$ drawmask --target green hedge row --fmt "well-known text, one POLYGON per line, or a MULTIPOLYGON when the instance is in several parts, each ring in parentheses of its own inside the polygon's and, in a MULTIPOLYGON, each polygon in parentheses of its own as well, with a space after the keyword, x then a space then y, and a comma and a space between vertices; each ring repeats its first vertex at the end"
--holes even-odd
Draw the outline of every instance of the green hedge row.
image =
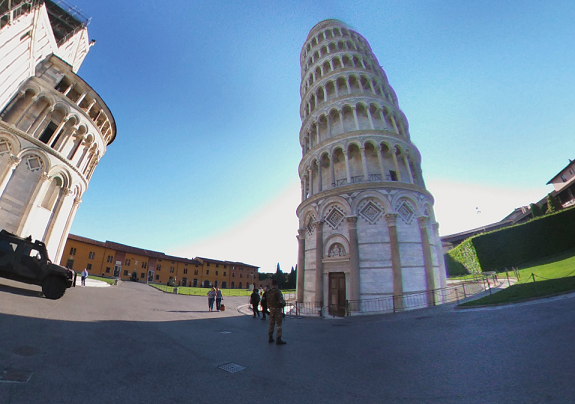
POLYGON ((471 273, 500 270, 523 264, 553 255, 575 248, 575 208, 570 208, 558 212, 534 219, 528 222, 471 237, 447 253, 445 257, 448 275, 455 276, 462 274, 462 272, 471 273))

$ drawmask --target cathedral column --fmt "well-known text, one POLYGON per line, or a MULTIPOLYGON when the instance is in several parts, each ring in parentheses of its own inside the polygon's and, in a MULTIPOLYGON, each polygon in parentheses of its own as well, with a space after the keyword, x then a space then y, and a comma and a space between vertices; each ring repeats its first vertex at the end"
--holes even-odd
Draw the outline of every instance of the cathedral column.
POLYGON ((375 89, 373 85, 373 83, 370 79, 369 82, 369 84, 372 92, 374 96, 375 94, 376 96, 376 92, 375 89))
POLYGON ((49 145, 50 145, 53 140, 57 138, 58 135, 66 123, 68 122, 69 118, 65 117, 64 117, 52 135, 46 144, 49 145))
POLYGON ((381 109, 380 112, 381 119, 384 127, 384 130, 389 130, 389 126, 387 121, 386 118, 385 113, 383 109, 381 109))
POLYGON ((297 275, 297 279, 296 300, 299 304, 304 302, 305 276, 305 246, 306 228, 302 229, 299 229, 297 238, 298 240, 298 254, 297 275))
MULTIPOLYGON (((50 106, 46 112, 42 117, 42 119, 37 119, 37 121, 29 128, 28 133, 33 136, 34 136, 36 132, 39 128, 43 127, 46 121, 50 121, 55 108, 53 107, 55 106, 50 106)), ((39 117, 41 116, 40 114, 39 117)))
POLYGON ((308 187, 308 176, 304 174, 303 179, 304 186, 303 189, 303 196, 302 200, 306 200, 308 196, 308 191, 307 193, 308 187))
POLYGON ((305 199, 305 184, 303 180, 300 181, 301 185, 301 201, 303 202, 305 199))
POLYGON ((82 102, 88 93, 86 92, 84 92, 78 99, 76 102, 76 103, 79 107, 81 103, 82 102))
POLYGON ((403 308, 403 300, 399 296, 403 295, 403 285, 401 261, 400 257, 398 236, 397 229, 397 213, 386 213, 385 217, 388 227, 390 242, 393 278, 393 291, 396 311, 403 308))
POLYGON ((51 179, 45 172, 41 175, 40 180, 36 186, 31 198, 27 206, 26 207, 19 224, 16 234, 22 237, 27 237, 22 233, 26 228, 28 223, 33 216, 31 214, 33 209, 37 207, 44 196, 47 188, 51 184, 51 179))
POLYGON ((338 110, 339 115, 340 119, 341 126, 342 132, 342 134, 345 133, 344 121, 344 117, 343 110, 338 110))
POLYGON ((373 119, 369 108, 366 108, 366 110, 368 118, 370 124, 370 128, 373 130, 375 129, 373 119))
POLYGON ((309 192, 309 197, 313 196, 314 193, 313 188, 313 171, 311 165, 308 169, 309 192))
POLYGON ((436 251, 435 251, 438 262, 438 271, 440 284, 439 285, 440 288, 444 288, 447 286, 446 281, 446 274, 444 270, 442 272, 442 266, 440 262, 443 256, 443 253, 441 241, 438 230, 439 228, 439 222, 433 222, 432 225, 433 234, 436 251))
POLYGON ((349 300, 356 301, 360 300, 361 296, 360 291, 360 277, 359 254, 357 230, 357 216, 347 216, 346 220, 349 232, 350 264, 349 300))
POLYGON ((403 160, 404 158, 404 163, 407 169, 410 183, 413 184, 414 184, 413 174, 412 173, 409 163, 409 161, 406 154, 404 152, 403 160))
POLYGON ((319 307, 323 307, 323 240, 323 221, 319 220, 314 223, 316 236, 315 257, 316 270, 315 277, 315 301, 319 307))
POLYGON ((322 165, 320 161, 318 160, 316 160, 317 165, 318 169, 318 182, 317 193, 322 192, 322 165))
POLYGON ((9 164, 8 164, 3 173, 2 180, 1 178, 0 185, 0 197, 1 197, 4 191, 15 170, 21 161, 21 158, 17 157, 18 156, 11 155, 9 164))
POLYGON ((332 188, 336 186, 335 174, 334 163, 334 157, 333 155, 329 155, 330 164, 330 168, 331 186, 332 188))
POLYGON ((75 84, 73 83, 71 84, 70 84, 68 88, 64 91, 63 95, 65 96, 69 95, 68 94, 73 88, 75 84))
POLYGON ((79 127, 73 127, 66 133, 65 133, 61 140, 57 143, 55 148, 58 152, 62 152, 66 144, 69 140, 70 138, 74 137, 79 129, 79 127))
POLYGON ((327 137, 330 138, 332 137, 331 130, 331 125, 330 114, 326 115, 327 134, 327 137))
POLYGON ((349 151, 345 150, 343 152, 345 160, 346 169, 347 181, 348 184, 351 184, 351 176, 349 162, 348 156, 348 152, 349 151))
POLYGON ((349 94, 351 94, 351 90, 349 82, 349 77, 345 77, 345 82, 347 87, 348 93, 349 94))
POLYGON ((92 108, 96 103, 96 100, 93 100, 86 110, 86 114, 90 115, 89 114, 92 108))
MULTIPOLYGON (((6 123, 10 123, 11 120, 5 120, 4 118, 8 115, 10 114, 11 110, 16 104, 19 100, 25 97, 26 92, 24 91, 20 91, 17 96, 14 97, 7 105, 4 109, 3 113, 0 116, 6 123)), ((32 100, 35 97, 31 97, 32 100)))
POLYGON ((71 226, 77 212, 82 201, 78 195, 74 200, 74 202, 66 223, 64 231, 61 238, 54 262, 60 262, 63 252, 63 248, 65 247, 66 241, 68 237, 71 226))
POLYGON ((364 147, 360 148, 360 151, 362 162, 364 177, 364 182, 367 182, 369 179, 369 177, 367 165, 367 160, 364 147))
POLYGON ((352 107, 352 110, 356 127, 356 130, 360 130, 356 108, 357 107, 352 107))
POLYGON ((62 187, 59 192, 58 200, 57 200, 55 205, 52 211, 53 212, 51 216, 43 239, 44 243, 48 244, 52 235, 54 228, 59 216, 65 201, 68 195, 72 194, 72 191, 68 188, 62 187))
POLYGON ((394 117, 391 113, 390 115, 390 119, 394 129, 397 134, 399 134, 399 131, 394 117))
MULTIPOLYGON (((423 251, 423 259, 425 270, 426 290, 430 292, 435 289, 435 281, 434 277, 431 250, 427 226, 428 220, 428 216, 420 216, 417 218, 419 226, 422 243, 423 251)), ((435 305, 435 297, 433 293, 428 293, 427 296, 428 306, 432 306, 435 305)))
POLYGON ((323 88, 324 98, 324 102, 327 102, 328 101, 328 97, 326 87, 324 86, 325 87, 321 87, 323 88))
POLYGON ((361 83, 361 78, 357 79, 356 79, 358 83, 359 89, 360 87, 360 92, 364 93, 365 92, 363 87, 361 83))
POLYGON ((385 167, 384 166, 382 153, 384 152, 380 149, 377 150, 377 154, 378 160, 379 165, 382 178, 382 181, 386 181, 385 167))
POLYGON ((397 180, 400 182, 402 181, 396 154, 396 150, 395 145, 392 150, 391 150, 395 168, 397 176, 397 180))
POLYGON ((337 78, 335 82, 334 81, 334 86, 335 94, 336 98, 339 97, 338 87, 337 78))

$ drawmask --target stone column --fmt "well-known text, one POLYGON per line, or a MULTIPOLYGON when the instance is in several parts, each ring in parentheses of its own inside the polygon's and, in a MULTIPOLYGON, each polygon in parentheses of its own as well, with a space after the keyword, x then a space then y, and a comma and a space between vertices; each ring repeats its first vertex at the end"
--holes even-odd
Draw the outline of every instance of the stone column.
POLYGON ((305 185, 304 180, 302 180, 300 181, 301 185, 301 201, 303 202, 305 199, 305 185))
POLYGON ((356 127, 356 130, 360 131, 360 128, 358 120, 357 112, 356 107, 352 107, 352 110, 356 127))
POLYGON ((394 163, 394 165, 397 175, 397 180, 401 182, 402 181, 398 163, 396 154, 396 150, 395 145, 392 150, 391 150, 394 163))
POLYGON ((316 237, 316 244, 315 248, 316 258, 315 262, 316 266, 315 281, 315 301, 321 308, 323 305, 323 239, 323 221, 319 220, 314 222, 316 237))
POLYGON ((36 132, 42 127, 43 127, 45 122, 51 120, 51 116, 54 111, 54 106, 51 106, 44 115, 40 121, 40 119, 36 120, 39 122, 37 124, 35 123, 29 128, 28 133, 33 136, 35 136, 36 132))
POLYGON ((309 192, 309 197, 313 196, 314 193, 313 188, 313 173, 311 165, 308 169, 309 192))
POLYGON ((386 213, 385 217, 388 227, 390 242, 391 257, 392 261, 393 283, 393 293, 395 297, 395 308, 400 310, 403 309, 403 299, 397 296, 403 295, 403 288, 402 271, 399 247, 399 243, 397 229, 397 213, 386 213))
POLYGON ((378 161, 382 178, 382 181, 386 181, 386 177, 384 164, 383 161, 382 151, 380 148, 377 152, 378 161))
POLYGON ((67 196, 73 192, 68 188, 61 187, 59 194, 58 199, 53 209, 53 212, 50 218, 46 231, 44 238, 44 243, 48 244, 52 235, 54 228, 60 214, 62 207, 67 196))
POLYGON ((34 97, 32 97, 29 104, 25 107, 21 115, 15 120, 14 125, 14 126, 18 126, 22 119, 26 116, 30 109, 36 102, 39 98, 36 96, 34 97))
POLYGON ((298 253, 297 276, 297 280, 296 299, 298 303, 304 303, 305 277, 305 246, 306 228, 302 229, 299 229, 297 238, 298 240, 298 253))
POLYGON ((79 127, 71 127, 70 130, 66 132, 60 141, 56 144, 55 148, 58 152, 62 152, 67 143, 70 138, 74 137, 79 129, 79 127))
POLYGON ((332 155, 329 156, 330 162, 330 172, 331 182, 331 186, 333 189, 336 185, 335 175, 334 162, 334 156, 332 155))
POLYGON ((346 77, 345 80, 347 88, 348 93, 346 94, 351 94, 351 90, 349 82, 349 77, 346 77))
POLYGON ((344 121, 344 117, 343 110, 339 111, 338 109, 339 117, 340 115, 340 120, 342 132, 342 134, 345 133, 344 121))
POLYGON ((303 198, 302 200, 306 200, 308 196, 307 197, 308 193, 307 189, 308 187, 308 179, 307 175, 304 174, 303 180, 304 180, 303 198))
POLYGON ((374 125, 373 118, 372 116, 369 108, 366 108, 366 110, 370 125, 370 127, 373 131, 375 129, 374 125))
POLYGON ((327 91, 325 85, 323 88, 324 98, 324 102, 327 102, 328 100, 327 91))
POLYGON ((353 300, 357 301, 361 299, 360 288, 360 276, 359 255, 359 251, 357 231, 357 216, 347 216, 346 220, 349 232, 350 262, 350 281, 349 300, 353 300))
POLYGON ((351 176, 349 162, 348 156, 348 152, 349 151, 345 150, 343 152, 345 159, 346 171, 347 179, 347 183, 350 184, 351 184, 351 176))
POLYGON ((322 192, 322 179, 323 181, 322 174, 322 166, 321 161, 317 160, 316 161, 318 168, 318 183, 317 192, 322 192))
POLYGON ((331 138, 332 136, 331 131, 331 127, 330 114, 326 115, 327 134, 327 138, 331 138))
POLYGON ((360 151, 362 162, 364 177, 364 182, 365 182, 369 181, 369 177, 367 165, 367 159, 365 153, 365 148, 363 147, 359 149, 361 150, 360 151))
POLYGON ((5 190, 5 189, 15 170, 21 161, 21 158, 17 157, 18 156, 11 155, 10 157, 10 161, 6 168, 5 168, 2 179, 0 181, 0 198, 5 190))
POLYGON ((73 206, 68 217, 65 227, 65 229, 62 235, 56 255, 53 262, 60 262, 66 242, 72 223, 82 201, 78 195, 74 200, 73 206))
MULTIPOLYGON (((429 238, 427 226, 428 220, 428 216, 420 216, 417 218, 419 226, 422 243, 423 253, 423 258, 425 270, 426 288, 428 292, 434 291, 435 287, 435 281, 434 277, 430 243, 429 242, 429 238)), ((432 306, 435 305, 435 301, 434 294, 429 292, 427 295, 428 306, 432 306)))
MULTIPOLYGON (((25 91, 20 91, 17 96, 14 97, 7 105, 0 116, 6 123, 11 123, 9 122, 13 119, 3 119, 12 115, 11 110, 16 104, 19 100, 25 97, 25 91)), ((35 97, 31 97, 32 99, 35 97)))
POLYGON ((49 146, 50 146, 54 139, 56 139, 58 135, 64 126, 68 121, 68 117, 64 117, 50 138, 46 144, 49 146))
POLYGON ((404 159, 404 163, 407 169, 410 183, 414 184, 413 174, 412 173, 409 163, 409 161, 406 154, 405 153, 403 157, 404 159))
POLYGON ((96 103, 96 100, 93 100, 86 110, 86 114, 90 115, 89 114, 92 108, 96 103))
POLYGON ((397 134, 399 134, 399 131, 394 117, 391 113, 390 115, 390 119, 394 129, 397 134))
POLYGON ((445 288, 447 286, 446 282, 446 278, 445 267, 441 265, 444 259, 443 256, 443 251, 441 241, 438 230, 439 228, 439 222, 433 222, 432 225, 434 241, 435 245, 437 261, 438 266, 437 267, 439 278, 440 284, 435 287, 445 288))
POLYGON ((82 101, 83 101, 87 94, 87 92, 84 92, 78 99, 76 102, 76 103, 79 107, 82 101))

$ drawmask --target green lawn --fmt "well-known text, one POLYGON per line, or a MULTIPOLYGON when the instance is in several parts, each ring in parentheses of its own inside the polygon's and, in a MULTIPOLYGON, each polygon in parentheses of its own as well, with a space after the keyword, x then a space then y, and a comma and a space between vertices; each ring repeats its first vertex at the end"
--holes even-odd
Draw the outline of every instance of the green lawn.
MULTIPOLYGON (((107 278, 95 276, 89 275, 88 278, 96 280, 105 282, 111 285, 115 284, 114 283, 114 279, 110 278, 107 278)), ((80 274, 79 273, 78 278, 80 278, 80 274)))
MULTIPOLYGON (((212 288, 194 287, 187 287, 177 286, 178 294, 186 295, 199 296, 206 296, 207 292, 212 288)), ((250 296, 252 292, 251 290, 239 289, 221 289, 223 297, 236 296, 250 296)), ((176 287, 158 284, 148 284, 151 286, 168 293, 173 293, 173 289, 176 287)), ((282 290, 283 294, 290 293, 295 293, 295 289, 291 290, 282 290)))
MULTIPOLYGON (((570 291, 575 290, 575 251, 569 251, 569 252, 527 265, 523 268, 519 268, 519 277, 518 282, 510 287, 489 296, 462 304, 461 306, 470 306, 485 305, 512 302, 537 297, 547 296, 570 291)), ((499 277, 505 279, 505 273, 499 273, 499 277)), ((514 273, 510 272, 510 276, 514 273)))

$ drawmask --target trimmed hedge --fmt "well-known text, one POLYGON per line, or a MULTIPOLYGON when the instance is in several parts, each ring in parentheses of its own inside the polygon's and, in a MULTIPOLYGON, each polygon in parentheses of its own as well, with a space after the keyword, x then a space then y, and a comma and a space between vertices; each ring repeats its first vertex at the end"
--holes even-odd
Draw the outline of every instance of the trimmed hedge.
POLYGON ((558 212, 534 219, 526 223, 516 225, 471 237, 446 254, 446 263, 449 275, 454 276, 460 274, 463 266, 468 273, 478 273, 482 271, 493 271, 520 265, 563 252, 575 248, 575 208, 570 208, 558 212))

